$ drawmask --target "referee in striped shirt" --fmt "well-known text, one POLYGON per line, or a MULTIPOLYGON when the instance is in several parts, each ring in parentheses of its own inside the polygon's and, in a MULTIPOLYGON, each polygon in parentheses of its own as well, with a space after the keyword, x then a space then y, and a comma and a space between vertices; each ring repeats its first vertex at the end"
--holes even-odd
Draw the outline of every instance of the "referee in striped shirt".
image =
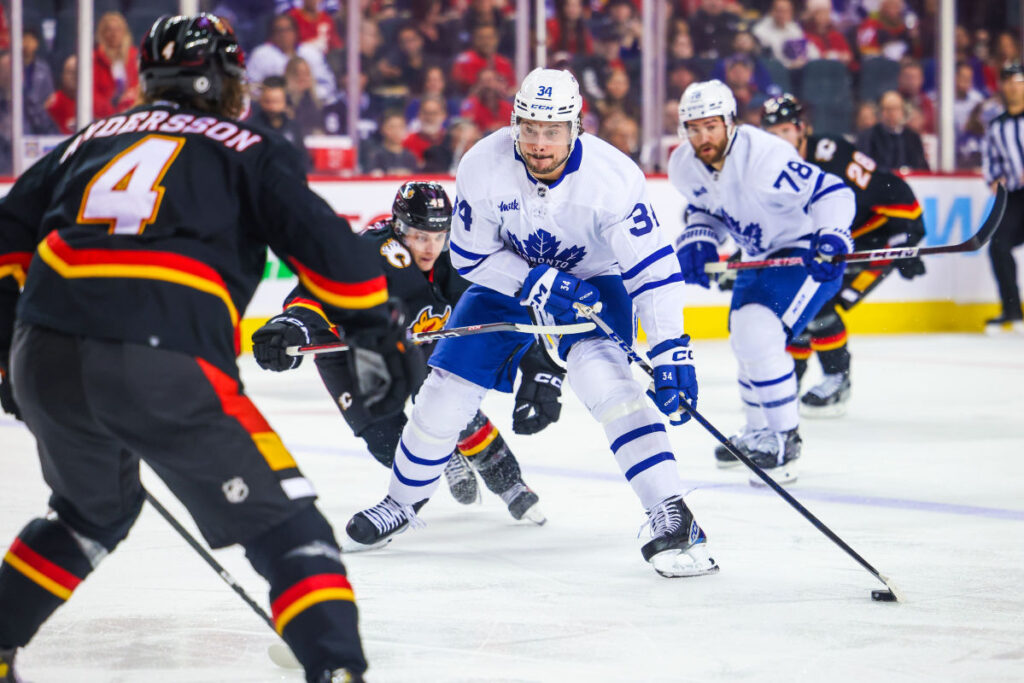
POLYGON ((1009 192, 1005 214, 990 243, 989 254, 1002 306, 1002 315, 986 322, 986 332, 997 332, 1008 327, 1024 333, 1024 317, 1022 313, 1020 293, 1017 283, 1017 267, 1011 249, 1024 243, 1024 66, 1018 62, 1004 64, 1000 76, 1000 88, 1005 110, 989 124, 983 144, 982 152, 984 177, 994 190, 996 183, 1003 183, 1009 192))

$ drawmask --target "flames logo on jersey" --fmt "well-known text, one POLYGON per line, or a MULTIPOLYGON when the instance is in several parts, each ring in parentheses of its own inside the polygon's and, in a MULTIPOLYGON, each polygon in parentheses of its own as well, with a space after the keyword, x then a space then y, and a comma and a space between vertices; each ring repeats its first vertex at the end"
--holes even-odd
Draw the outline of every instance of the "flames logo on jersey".
POLYGON ((405 246, 393 238, 389 238, 380 248, 380 253, 388 262, 392 266, 399 269, 407 267, 413 262, 412 258, 405 246))
POLYGON ((538 229, 522 241, 510 233, 508 237, 513 248, 532 265, 546 264, 563 271, 570 271, 581 262, 586 253, 585 247, 575 245, 562 249, 560 241, 549 232, 543 229, 538 229))
POLYGON ((412 323, 409 328, 412 333, 433 332, 443 329, 449 318, 452 310, 450 305, 446 305, 442 315, 435 314, 432 306, 428 305, 421 309, 412 323))

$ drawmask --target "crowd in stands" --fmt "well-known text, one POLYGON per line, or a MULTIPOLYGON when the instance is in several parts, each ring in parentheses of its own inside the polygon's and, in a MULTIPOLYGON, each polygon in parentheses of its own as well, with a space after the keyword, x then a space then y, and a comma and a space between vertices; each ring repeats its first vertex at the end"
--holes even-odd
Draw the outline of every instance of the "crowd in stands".
MULTIPOLYGON (((205 0, 199 5, 231 22, 245 49, 253 96, 252 119, 283 132, 298 148, 320 136, 351 135, 359 141, 359 169, 368 174, 450 173, 475 140, 509 123, 517 83, 513 67, 516 0, 362 0, 357 45, 347 45, 347 3, 340 0, 205 0), (359 103, 348 102, 347 49, 359 51, 359 103), (357 107, 357 130, 348 131, 349 106, 357 107)), ((742 120, 756 125, 764 99, 788 90, 804 100, 816 131, 846 135, 887 167, 928 168, 928 140, 937 130, 935 49, 938 0, 669 0, 671 20, 664 26, 667 49, 663 134, 676 135, 675 103, 689 83, 713 77, 725 81, 736 94, 742 120)), ((548 65, 573 70, 584 93, 584 127, 639 160, 641 107, 640 89, 642 35, 639 0, 549 0, 545 29, 548 65)), ((978 168, 984 125, 999 112, 997 74, 1001 63, 1020 57, 1020 38, 1008 26, 1009 1, 957 4, 955 115, 958 166, 978 168)), ((77 128, 74 1, 35 0, 26 4, 23 43, 25 78, 25 130, 29 135, 69 134, 77 128)), ((158 15, 177 11, 177 0, 98 0, 93 58, 93 116, 102 117, 130 108, 138 96, 137 39, 158 15)), ((0 5, 0 152, 10 168, 10 66, 9 5, 0 5)), ((312 172, 324 170, 307 154, 312 172)))

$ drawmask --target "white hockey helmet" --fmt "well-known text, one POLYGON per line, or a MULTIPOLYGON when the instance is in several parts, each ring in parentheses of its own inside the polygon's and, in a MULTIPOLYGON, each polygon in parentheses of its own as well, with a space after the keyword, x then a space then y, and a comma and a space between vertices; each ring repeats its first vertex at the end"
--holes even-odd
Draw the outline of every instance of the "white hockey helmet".
POLYGON ((572 149, 579 134, 579 120, 582 107, 582 99, 577 79, 567 70, 536 68, 527 75, 515 97, 511 119, 512 135, 518 144, 520 137, 519 120, 529 120, 541 122, 569 122, 570 126, 569 148, 572 149))
POLYGON ((728 130, 735 125, 737 113, 737 105, 735 97, 729 87, 719 80, 715 79, 710 81, 696 82, 687 87, 680 99, 678 110, 679 115, 678 132, 680 137, 687 138, 685 122, 716 116, 722 116, 728 130))

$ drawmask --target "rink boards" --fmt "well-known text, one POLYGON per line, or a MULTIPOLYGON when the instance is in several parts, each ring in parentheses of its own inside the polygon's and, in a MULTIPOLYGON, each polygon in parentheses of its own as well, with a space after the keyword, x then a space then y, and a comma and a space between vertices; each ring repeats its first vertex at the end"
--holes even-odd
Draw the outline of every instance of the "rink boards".
MULTIPOLYGON (((981 330, 983 319, 998 312, 995 288, 985 250, 979 252, 926 258, 927 274, 909 282, 893 274, 874 291, 867 302, 857 307, 847 318, 851 331, 863 333, 895 333, 981 330)), ((922 206, 927 232, 925 245, 936 246, 961 242, 972 235, 987 215, 992 196, 982 179, 974 174, 941 175, 915 174, 908 178, 922 206)), ((389 214, 396 189, 405 178, 355 179, 349 180, 313 178, 310 184, 338 213, 347 217, 357 231, 389 214)), ((295 284, 295 276, 270 253, 262 283, 246 313, 242 338, 248 341, 250 331, 279 310, 283 298, 295 284)), ((688 290, 687 329, 695 337, 718 338, 727 336, 726 317, 729 294, 690 286, 688 290)), ((649 178, 650 198, 663 227, 673 236, 680 228, 686 199, 673 189, 664 175, 649 178)), ((454 196, 454 181, 447 177, 435 177, 454 196)), ((6 194, 11 183, 0 183, 0 194, 6 194)))

